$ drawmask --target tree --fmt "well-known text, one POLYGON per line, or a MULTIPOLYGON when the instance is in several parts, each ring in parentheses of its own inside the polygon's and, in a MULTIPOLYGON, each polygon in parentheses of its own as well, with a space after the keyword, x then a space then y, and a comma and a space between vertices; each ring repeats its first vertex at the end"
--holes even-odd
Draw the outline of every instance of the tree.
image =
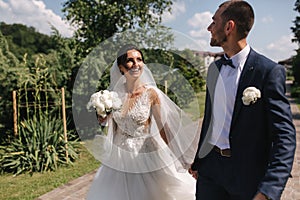
POLYGON ((18 80, 18 78, 15 73, 16 70, 20 70, 19 69, 14 67, 19 64, 19 61, 9 49, 7 41, 0 31, 0 87, 0 92, 1 90, 0 99, 0 143, 8 134, 6 133, 10 130, 4 125, 11 125, 12 119, 11 111, 12 105, 11 91, 15 88, 16 88, 16 84, 18 80))
POLYGON ((115 33, 122 32, 129 29, 143 28, 144 29, 154 28, 161 23, 161 16, 166 11, 171 11, 172 0, 129 0, 125 1, 115 0, 68 0, 63 5, 63 10, 66 14, 65 17, 77 29, 74 36, 79 44, 78 49, 78 54, 85 56, 91 51, 91 49, 106 39, 112 37, 115 33))
POLYGON ((30 57, 35 54, 40 53, 46 54, 53 49, 54 49, 54 45, 53 41, 50 36, 37 32, 34 27, 28 27, 22 24, 6 24, 2 21, 0 24, 0 29, 3 35, 6 39, 10 50, 20 61, 22 60, 24 55, 27 54, 29 58, 30 57))
POLYGON ((12 131, 12 90, 18 90, 24 87, 24 82, 28 87, 37 88, 33 85, 28 84, 31 78, 33 82, 38 80, 36 77, 37 72, 45 71, 51 80, 49 79, 41 81, 43 85, 47 85, 47 84, 56 89, 60 89, 62 87, 66 87, 66 97, 67 105, 71 105, 71 90, 72 84, 71 79, 72 71, 75 65, 74 46, 74 39, 68 38, 64 38, 60 35, 59 35, 57 30, 53 29, 53 34, 50 36, 35 32, 32 28, 27 28, 23 25, 4 25, 2 22, 1 26, 1 30, 5 31, 6 36, 2 35, 2 31, 0 31, 0 100, 0 142, 10 136, 12 131), (35 43, 28 44, 28 46, 22 46, 20 41, 15 43, 11 43, 13 38, 18 38, 24 41, 30 41, 23 37, 34 35, 34 39, 35 43), (10 31, 19 26, 21 29, 18 33, 10 31), (25 51, 12 51, 11 48, 13 46, 17 49, 21 49, 25 51), (43 44, 46 49, 42 50, 38 50, 43 44), (37 49, 37 52, 31 51, 33 49, 37 49), (26 54, 30 51, 32 55, 26 54), (51 47, 46 45, 51 43, 51 47), (43 43, 42 41, 44 37, 45 41, 43 43))
MULTIPOLYGON (((292 40, 293 42, 297 42, 299 45, 300 41, 300 16, 296 16, 296 18, 293 22, 295 26, 290 28, 292 29, 292 31, 294 34, 294 38, 292 40)), ((295 6, 294 10, 299 13, 300 13, 300 0, 296 0, 295 5, 295 6)))
MULTIPOLYGON (((297 53, 293 60, 293 74, 295 79, 295 83, 296 85, 300 85, 300 48, 298 48, 297 53)), ((291 28, 294 34, 294 39, 293 37, 292 41, 298 43, 299 46, 300 42, 300 16, 296 16, 296 19, 293 21, 295 26, 291 28)), ((300 0, 296 0, 295 5, 295 6, 294 10, 300 13, 300 0)))
POLYGON ((150 68, 156 81, 159 88, 163 91, 165 90, 164 85, 164 81, 167 81, 168 92, 168 96, 174 101, 181 107, 187 106, 195 97, 194 95, 202 90, 205 83, 203 76, 200 72, 200 66, 204 62, 194 56, 191 50, 186 49, 182 51, 169 51, 158 49, 145 49, 145 57, 146 63, 149 63, 148 67, 150 68), (177 91, 176 95, 173 93, 177 91))

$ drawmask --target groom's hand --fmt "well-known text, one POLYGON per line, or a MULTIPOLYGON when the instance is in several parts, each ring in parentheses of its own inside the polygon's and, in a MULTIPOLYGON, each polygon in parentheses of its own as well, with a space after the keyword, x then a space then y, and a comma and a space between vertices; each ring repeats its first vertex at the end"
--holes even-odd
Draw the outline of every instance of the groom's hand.
POLYGON ((190 167, 188 171, 192 176, 192 177, 196 179, 197 181, 198 175, 197 171, 193 171, 190 167))
POLYGON ((268 200, 269 198, 265 195, 264 194, 259 192, 254 198, 253 200, 268 200))

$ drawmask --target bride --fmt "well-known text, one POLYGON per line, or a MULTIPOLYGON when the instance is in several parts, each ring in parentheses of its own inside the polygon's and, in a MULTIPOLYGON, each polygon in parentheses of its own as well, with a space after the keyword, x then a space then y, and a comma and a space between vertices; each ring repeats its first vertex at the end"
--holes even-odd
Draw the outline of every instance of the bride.
POLYGON ((118 53, 118 57, 111 68, 110 75, 110 90, 117 92, 122 101, 122 109, 114 111, 108 116, 104 118, 98 116, 99 123, 108 123, 108 127, 107 136, 100 135, 95 137, 94 142, 94 154, 102 163, 92 183, 87 196, 88 200, 190 200, 195 199, 195 179, 185 171, 190 167, 196 151, 198 139, 196 126, 175 103, 172 102, 162 91, 158 89, 150 71, 145 64, 142 52, 136 47, 132 45, 124 45, 118 53))

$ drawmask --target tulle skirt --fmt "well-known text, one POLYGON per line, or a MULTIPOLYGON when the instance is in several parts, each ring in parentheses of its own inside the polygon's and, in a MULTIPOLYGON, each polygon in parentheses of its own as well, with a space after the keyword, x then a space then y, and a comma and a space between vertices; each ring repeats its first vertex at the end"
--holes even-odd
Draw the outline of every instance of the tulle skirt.
POLYGON ((186 172, 182 173, 177 172, 173 166, 150 172, 142 173, 131 173, 119 171, 106 166, 101 166, 95 176, 87 195, 87 200, 191 200, 195 199, 196 180, 191 175, 186 172))

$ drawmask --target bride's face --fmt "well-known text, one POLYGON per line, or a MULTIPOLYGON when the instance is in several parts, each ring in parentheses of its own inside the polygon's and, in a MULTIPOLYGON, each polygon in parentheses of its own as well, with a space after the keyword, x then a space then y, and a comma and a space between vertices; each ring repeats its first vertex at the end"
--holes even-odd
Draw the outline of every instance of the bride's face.
POLYGON ((144 63, 143 62, 142 56, 140 52, 136 50, 131 50, 127 51, 127 58, 125 66, 121 66, 121 70, 122 70, 127 78, 137 78, 141 75, 143 68, 144 63))

